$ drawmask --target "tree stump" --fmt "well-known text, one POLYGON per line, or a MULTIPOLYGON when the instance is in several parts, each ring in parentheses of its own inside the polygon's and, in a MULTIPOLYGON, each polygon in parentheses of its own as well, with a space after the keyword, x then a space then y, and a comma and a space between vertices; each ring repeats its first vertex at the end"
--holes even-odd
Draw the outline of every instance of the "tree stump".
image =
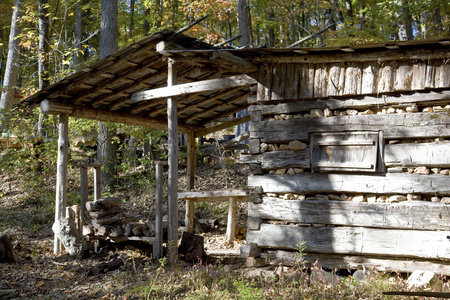
POLYGON ((4 262, 17 263, 18 261, 18 257, 15 251, 12 246, 9 236, 6 234, 1 234, 0 237, 0 262, 4 262))
POLYGON ((204 239, 202 236, 196 235, 192 233, 187 232, 183 232, 181 243, 179 247, 179 253, 182 259, 189 263, 194 263, 199 262, 205 259, 204 244, 204 239))

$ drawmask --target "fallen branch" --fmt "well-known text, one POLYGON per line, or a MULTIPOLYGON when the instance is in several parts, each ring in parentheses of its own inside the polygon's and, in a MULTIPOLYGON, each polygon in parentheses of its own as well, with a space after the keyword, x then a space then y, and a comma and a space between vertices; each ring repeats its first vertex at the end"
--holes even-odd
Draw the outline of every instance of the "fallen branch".
POLYGON ((287 48, 292 48, 302 43, 319 35, 337 24, 334 23, 330 25, 323 29, 318 31, 319 32, 314 33, 309 36, 302 39, 288 46, 287 48))

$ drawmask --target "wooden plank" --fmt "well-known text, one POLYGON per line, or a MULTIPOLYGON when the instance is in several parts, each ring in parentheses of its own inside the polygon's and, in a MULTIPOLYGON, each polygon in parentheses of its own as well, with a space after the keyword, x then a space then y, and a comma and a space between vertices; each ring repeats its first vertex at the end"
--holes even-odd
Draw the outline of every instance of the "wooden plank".
POLYGON ((237 201, 235 198, 231 197, 229 199, 229 206, 227 220, 227 229, 226 234, 227 242, 233 242, 235 239, 235 229, 236 219, 237 205, 237 201))
POLYGON ((155 99, 167 97, 171 97, 184 95, 192 93, 204 92, 230 88, 242 86, 246 86, 256 84, 256 80, 246 75, 239 75, 225 78, 214 79, 176 85, 176 87, 169 87, 171 86, 151 90, 134 93, 131 97, 131 101, 135 102, 155 99))
POLYGON ((435 88, 435 80, 436 68, 438 68, 440 64, 438 63, 440 62, 434 59, 430 59, 432 60, 428 60, 428 63, 426 67, 426 71, 425 88, 435 88))
POLYGON ((345 76, 342 75, 346 74, 344 72, 344 64, 340 63, 334 63, 330 65, 329 74, 329 78, 328 82, 327 91, 328 96, 335 96, 342 95, 343 91, 345 76))
POLYGON ((252 106, 248 109, 252 111, 256 109, 260 110, 262 115, 285 114, 293 113, 308 112, 313 109, 323 109, 327 108, 334 109, 367 109, 371 107, 382 107, 392 105, 409 105, 413 103, 430 106, 444 104, 450 102, 450 91, 443 90, 445 91, 433 92, 418 92, 411 94, 385 95, 373 96, 366 96, 359 98, 345 98, 347 99, 332 98, 324 100, 322 99, 304 100, 300 101, 260 106, 252 106))
MULTIPOLYGON (((68 152, 69 137, 68 135, 69 119, 69 115, 66 113, 62 113, 59 118, 58 131, 57 173, 56 176, 56 188, 55 211, 55 220, 56 224, 59 220, 63 220, 65 217, 66 206, 67 196, 67 185, 68 179, 67 170, 69 153, 68 152)), ((54 237, 54 253, 55 255, 61 252, 61 243, 55 232, 54 237)))
POLYGON ((274 66, 273 64, 272 75, 272 93, 271 100, 284 100, 285 88, 286 64, 275 64, 274 66))
POLYGON ((438 52, 436 49, 413 49, 406 51, 393 50, 379 51, 370 51, 346 53, 329 53, 318 55, 310 55, 306 59, 304 55, 263 55, 255 58, 254 63, 335 63, 358 62, 363 62, 372 61, 385 62, 401 60, 427 60, 431 58, 436 58, 447 59, 450 55, 450 49, 446 48, 440 48, 438 52))
POLYGON ((441 65, 436 69, 435 86, 439 88, 446 88, 450 87, 450 63, 447 58, 445 61, 442 61, 441 65), (439 76, 436 75, 439 74, 439 76))
POLYGON ((272 98, 273 79, 272 70, 272 65, 265 65, 264 68, 265 72, 264 73, 263 81, 264 89, 264 100, 266 101, 270 101, 272 98))
POLYGON ((403 143, 401 144, 389 144, 385 145, 385 164, 389 167, 397 166, 408 167, 424 166, 431 167, 442 167, 446 168, 450 167, 450 143, 403 143))
POLYGON ((448 176, 439 174, 435 175, 424 175, 404 173, 394 173, 366 175, 345 174, 307 173, 302 173, 294 175, 272 175, 248 176, 248 186, 261 186, 265 193, 319 193, 324 192, 333 193, 338 192, 377 194, 407 194, 412 193, 434 195, 450 195, 450 187, 448 184, 448 176))
POLYGON ((425 88, 426 72, 426 62, 424 61, 418 61, 413 64, 412 70, 413 76, 412 80, 411 89, 412 90, 422 90, 425 88))
POLYGON ((250 138, 260 138, 262 142, 284 142, 294 140, 309 140, 309 133, 318 131, 329 132, 338 130, 341 131, 383 131, 384 139, 401 138, 421 138, 444 137, 450 136, 450 127, 447 126, 450 122, 450 116, 446 113, 416 113, 412 114, 393 114, 363 115, 330 117, 326 118, 296 119, 276 121, 271 121, 253 122, 250 138))
MULTIPOLYGON (((178 170, 178 127, 176 98, 167 98, 168 133, 168 161, 169 165, 168 180, 168 217, 169 221, 168 230, 168 242, 170 246, 168 250, 169 256, 169 260, 173 263, 177 261, 178 245, 178 208, 177 204, 178 200, 177 194, 178 170)), ((169 89, 174 86, 176 86, 177 72, 175 64, 173 60, 169 58, 168 65, 168 75, 167 84, 169 89)))
POLYGON ((435 230, 449 230, 450 218, 447 204, 423 201, 408 201, 397 203, 375 203, 343 201, 321 200, 283 200, 278 198, 268 197, 263 197, 261 203, 256 204, 250 202, 248 205, 248 216, 256 219, 284 221, 307 224, 319 224, 394 229, 435 230))
POLYGON ((398 65, 395 73, 395 77, 393 89, 395 91, 407 91, 411 90, 413 75, 413 68, 410 61, 401 61, 398 65))
POLYGON ((391 92, 393 91, 393 85, 395 76, 395 72, 397 65, 397 61, 392 61, 394 62, 384 62, 380 67, 378 75, 378 82, 377 91, 378 93, 391 92))
POLYGON ((364 94, 373 94, 377 92, 377 81, 379 66, 378 68, 378 63, 370 62, 364 62, 362 65, 362 82, 361 93, 364 94))
MULTIPOLYGON (((195 159, 196 155, 195 140, 195 136, 193 132, 187 134, 187 169, 186 180, 187 190, 193 190, 195 182, 195 159)), ((186 200, 186 213, 185 217, 186 231, 192 233, 193 233, 194 223, 194 202, 191 200, 186 200)))
MULTIPOLYGON (((371 256, 359 256, 328 254, 306 253, 304 257, 305 260, 311 263, 317 262, 317 264, 323 268, 334 269, 346 269, 350 270, 355 269, 364 269, 369 270, 374 269, 379 271, 392 272, 410 273, 416 270, 430 271, 439 274, 450 275, 450 265, 448 262, 440 260, 426 260, 408 258, 392 257, 391 258, 371 256)), ((279 251, 268 251, 268 262, 271 264, 294 265, 293 263, 298 260, 298 252, 278 250, 279 251)))
POLYGON ((296 64, 287 64, 286 70, 285 85, 285 99, 296 99, 298 98, 298 94, 299 86, 298 88, 299 80, 299 73, 296 68, 296 64))
POLYGON ((361 67, 362 67, 361 63, 355 62, 350 62, 346 64, 345 78, 345 82, 343 95, 357 95, 361 93, 362 80, 362 72, 361 67))
POLYGON ((81 238, 81 252, 82 258, 87 258, 87 255, 85 255, 86 249, 87 251, 86 239, 85 235, 83 233, 83 228, 85 224, 86 210, 86 204, 88 201, 88 171, 86 167, 81 167, 80 170, 80 183, 81 197, 80 201, 81 211, 80 209, 81 219, 79 231, 79 235, 81 238))
POLYGON ((326 90, 328 83, 328 79, 327 64, 319 63, 321 64, 316 64, 314 76, 314 96, 315 98, 319 98, 327 96, 327 92, 326 90))
POLYGON ((182 192, 178 193, 178 197, 181 199, 186 199, 193 198, 201 200, 199 199, 210 199, 224 197, 249 197, 251 193, 247 190, 238 189, 234 189, 232 190, 223 190, 201 191, 190 191, 182 192))
POLYGON ((279 151, 273 151, 267 152, 257 155, 245 155, 241 154, 240 159, 240 163, 248 164, 251 163, 257 163, 261 164, 262 170, 268 170, 286 168, 310 168, 310 154, 309 149, 305 149, 300 151, 287 150, 279 151))
POLYGON ((256 244, 262 248, 295 249, 295 245, 304 240, 308 253, 325 253, 355 255, 368 255, 389 256, 412 257, 428 259, 450 259, 450 244, 447 237, 450 235, 450 231, 430 231, 408 230, 391 230, 357 227, 301 227, 286 225, 281 225, 261 224, 260 231, 255 231, 249 230, 247 233, 247 242, 256 244))
POLYGON ((315 65, 313 64, 302 64, 301 66, 300 64, 299 75, 299 98, 312 98, 314 95, 314 83, 315 65))

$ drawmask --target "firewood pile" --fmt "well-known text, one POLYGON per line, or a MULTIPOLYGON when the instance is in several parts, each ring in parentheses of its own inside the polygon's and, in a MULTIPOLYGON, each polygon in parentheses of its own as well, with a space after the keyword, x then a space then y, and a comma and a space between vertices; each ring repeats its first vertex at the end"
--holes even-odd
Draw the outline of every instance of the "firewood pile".
POLYGON ((122 199, 114 197, 109 197, 86 203, 86 209, 90 225, 85 226, 84 234, 88 237, 89 240, 108 239, 117 242, 127 241, 132 237, 155 237, 155 221, 142 221, 136 222, 131 218, 126 216, 121 205, 122 199))

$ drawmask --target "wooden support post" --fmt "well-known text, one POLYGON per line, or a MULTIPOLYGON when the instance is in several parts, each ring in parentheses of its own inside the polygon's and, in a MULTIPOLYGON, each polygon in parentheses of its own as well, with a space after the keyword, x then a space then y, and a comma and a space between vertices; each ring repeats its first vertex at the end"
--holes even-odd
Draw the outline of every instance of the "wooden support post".
POLYGON ((82 247, 81 249, 82 259, 87 258, 86 253, 86 239, 83 233, 83 228, 85 223, 85 219, 86 203, 88 200, 88 170, 86 166, 82 166, 80 169, 80 174, 81 196, 81 200, 80 204, 81 208, 81 215, 80 234, 82 241, 82 247))
MULTIPOLYGON (((190 131, 187 135, 187 191, 194 189, 195 179, 195 133, 190 131)), ((194 200, 186 199, 186 214, 185 219, 186 231, 193 234, 194 220, 194 208, 195 204, 194 200)))
MULTIPOLYGON (((67 176, 68 154, 68 127, 69 115, 64 113, 59 116, 58 135, 59 133, 58 142, 57 171, 56 186, 55 220, 55 223, 65 218, 66 205, 67 191, 67 176)), ((61 250, 61 242, 55 232, 54 237, 54 254, 58 254, 61 250)))
POLYGON ((101 199, 101 164, 99 164, 94 166, 95 171, 94 172, 94 201, 101 199))
POLYGON ((153 246, 153 255, 155 259, 161 258, 163 254, 162 243, 163 245, 163 209, 162 211, 163 203, 163 166, 167 165, 167 161, 155 161, 156 169, 156 185, 155 189, 156 193, 155 222, 155 243, 153 246))
MULTIPOLYGON (((169 260, 174 263, 177 259, 178 253, 178 208, 177 203, 178 199, 177 194, 178 164, 178 129, 177 112, 176 99, 171 97, 167 98, 168 130, 168 159, 169 163, 168 186, 168 214, 169 218, 168 231, 168 244, 169 260)), ((168 64, 168 76, 167 83, 168 87, 175 85, 177 76, 173 59, 169 59, 168 64)))
POLYGON ((226 233, 228 242, 231 242, 235 240, 235 228, 236 220, 237 202, 236 198, 230 196, 229 203, 228 217, 227 224, 227 231, 226 233))

